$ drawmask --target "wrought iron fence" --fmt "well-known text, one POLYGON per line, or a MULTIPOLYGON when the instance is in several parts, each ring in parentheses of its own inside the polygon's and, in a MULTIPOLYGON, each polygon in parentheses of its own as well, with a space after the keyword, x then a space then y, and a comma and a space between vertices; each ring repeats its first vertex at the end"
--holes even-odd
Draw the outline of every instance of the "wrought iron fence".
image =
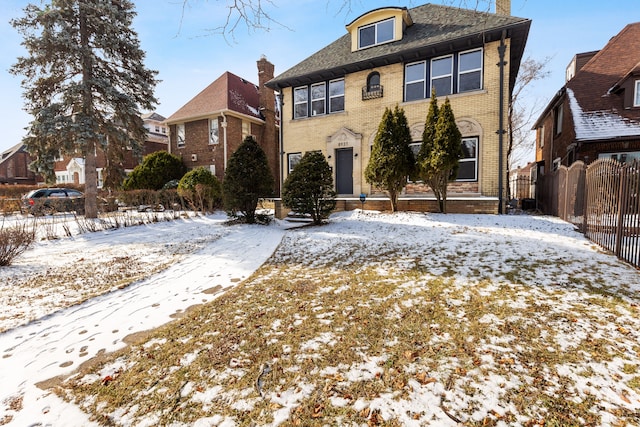
POLYGON ((582 162, 576 162, 569 168, 562 166, 556 171, 539 177, 537 185, 537 205, 543 213, 557 216, 579 227, 586 237, 638 268, 640 263, 640 162, 636 161, 622 164, 612 159, 601 159, 587 166, 582 162))

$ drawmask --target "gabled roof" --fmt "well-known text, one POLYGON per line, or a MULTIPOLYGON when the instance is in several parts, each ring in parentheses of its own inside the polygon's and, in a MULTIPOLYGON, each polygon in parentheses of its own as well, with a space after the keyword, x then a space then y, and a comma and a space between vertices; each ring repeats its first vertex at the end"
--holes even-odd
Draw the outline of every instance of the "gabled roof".
POLYGON ((151 120, 159 122, 166 120, 167 119, 163 116, 155 112, 152 112, 141 115, 142 120, 151 120))
POLYGON ((231 111, 261 119, 262 119, 259 110, 259 91, 256 85, 248 81, 229 72, 225 73, 208 86, 167 119, 165 122, 169 124, 195 120, 207 117, 223 111, 231 111))
POLYGON ((6 150, 0 154, 0 163, 9 158, 14 154, 20 151, 24 151, 25 147, 24 143, 19 143, 6 150))
POLYGON ((618 34, 609 41, 590 61, 586 63, 573 79, 566 83, 577 140, 589 140, 608 139, 616 137, 640 136, 640 112, 636 109, 624 109, 624 94, 616 93, 620 84, 633 74, 638 72, 640 64, 640 22, 628 25, 618 34))
POLYGON ((270 81, 266 85, 274 89, 307 84, 321 80, 342 77, 347 74, 389 64, 422 59, 481 46, 486 42, 500 40, 503 29, 507 32, 506 37, 511 38, 510 87, 513 87, 524 49, 531 21, 527 19, 431 4, 426 4, 408 10, 414 24, 407 27, 402 40, 351 52, 351 36, 347 33, 332 43, 270 81))

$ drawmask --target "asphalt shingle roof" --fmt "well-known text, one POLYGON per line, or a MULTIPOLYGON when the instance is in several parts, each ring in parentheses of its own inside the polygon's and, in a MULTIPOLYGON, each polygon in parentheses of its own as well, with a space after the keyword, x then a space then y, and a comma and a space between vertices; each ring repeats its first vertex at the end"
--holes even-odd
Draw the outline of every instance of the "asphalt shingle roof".
POLYGON ((503 29, 511 32, 506 36, 511 38, 511 68, 513 81, 518 69, 531 21, 528 19, 431 4, 426 4, 408 10, 414 24, 407 27, 402 40, 351 52, 351 36, 347 33, 332 43, 271 80, 266 85, 275 89, 308 83, 322 79, 340 77, 348 73, 393 63, 422 59, 452 52, 457 49, 479 47, 486 41, 499 40, 503 29))

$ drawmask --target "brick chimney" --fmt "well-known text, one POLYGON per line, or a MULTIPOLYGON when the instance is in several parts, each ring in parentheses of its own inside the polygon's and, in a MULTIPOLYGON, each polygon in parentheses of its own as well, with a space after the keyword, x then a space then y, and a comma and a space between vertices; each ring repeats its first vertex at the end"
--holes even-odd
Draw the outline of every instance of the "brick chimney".
POLYGON ((511 0, 496 0, 496 14, 500 15, 509 16, 511 15, 511 0))
POLYGON ((275 92, 264 84, 274 78, 274 65, 263 55, 257 62, 259 86, 259 98, 260 110, 266 123, 262 131, 261 146, 267 157, 270 169, 274 178, 274 191, 276 195, 280 195, 279 180, 279 148, 278 133, 276 129, 276 110, 275 92))

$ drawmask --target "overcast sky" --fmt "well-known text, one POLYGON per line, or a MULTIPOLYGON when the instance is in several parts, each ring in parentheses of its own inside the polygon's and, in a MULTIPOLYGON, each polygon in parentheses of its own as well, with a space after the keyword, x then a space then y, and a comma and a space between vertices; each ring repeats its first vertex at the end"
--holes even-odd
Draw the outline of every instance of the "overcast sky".
MULTIPOLYGON (((183 0, 134 0, 138 14, 134 25, 147 56, 147 68, 158 70, 161 83, 157 86, 156 95, 160 102, 155 111, 167 118, 224 72, 229 71, 257 84, 256 61, 264 54, 275 66, 276 76, 343 35, 346 31, 345 25, 366 11, 384 6, 416 7, 429 1, 350 0, 350 8, 339 9, 346 3, 342 0, 272 0, 272 4, 263 0, 263 7, 280 25, 271 22, 269 31, 249 31, 241 25, 227 40, 207 30, 218 27, 224 21, 226 0, 190 0, 190 6, 183 11, 183 0)), ((538 59, 553 57, 550 66, 551 76, 531 88, 526 100, 544 106, 564 83, 565 68, 575 54, 600 49, 627 24, 640 21, 640 8, 636 0, 512 0, 512 15, 532 19, 532 25, 524 56, 538 59)), ((21 78, 8 73, 8 69, 24 51, 21 46, 21 37, 9 23, 10 19, 21 16, 28 0, 0 0, 0 7, 0 100, 0 124, 3 131, 0 140, 0 152, 20 142, 31 118, 23 111, 21 78)), ((466 0, 470 4, 480 3, 482 9, 488 9, 487 0, 466 0)), ((449 4, 465 0, 430 0, 437 4, 449 4)), ((31 0, 38 5, 41 0, 31 0)))

